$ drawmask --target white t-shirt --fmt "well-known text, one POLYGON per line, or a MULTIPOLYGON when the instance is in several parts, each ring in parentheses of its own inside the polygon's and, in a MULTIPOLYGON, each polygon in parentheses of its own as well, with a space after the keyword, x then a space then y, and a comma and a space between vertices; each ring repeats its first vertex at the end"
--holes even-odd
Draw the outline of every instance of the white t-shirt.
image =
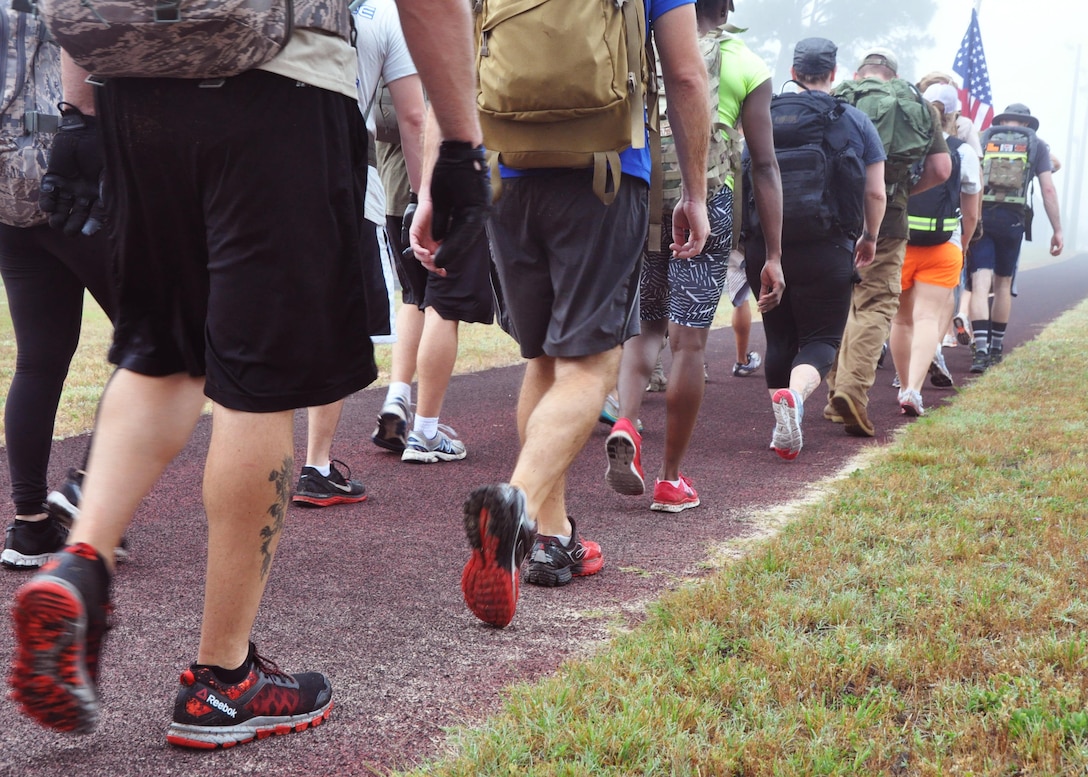
MULTIPOLYGON (((387 83, 418 73, 404 38, 395 0, 366 0, 354 12, 357 35, 358 69, 358 100, 362 111, 374 102, 379 77, 387 83)), ((373 133, 376 127, 372 112, 366 117, 368 129, 373 133)))
MULTIPOLYGON (((965 142, 960 144, 957 151, 960 158, 960 176, 961 182, 960 189, 963 194, 975 194, 981 191, 981 168, 979 155, 969 143, 965 142)), ((957 246, 962 248, 961 230, 962 227, 956 229, 950 241, 957 246)), ((950 136, 945 132, 946 140, 950 136)))

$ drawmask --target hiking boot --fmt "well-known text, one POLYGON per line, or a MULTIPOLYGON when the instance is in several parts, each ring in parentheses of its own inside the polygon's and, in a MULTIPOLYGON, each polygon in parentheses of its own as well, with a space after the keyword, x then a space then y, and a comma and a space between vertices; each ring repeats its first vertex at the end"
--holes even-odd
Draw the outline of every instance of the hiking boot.
POLYGON ((931 385, 940 388, 951 388, 954 384, 953 378, 946 364, 942 351, 938 349, 934 357, 928 370, 929 378, 931 385))
POLYGON ((598 543, 585 540, 578 536, 574 518, 569 518, 572 529, 571 537, 566 545, 561 544, 557 537, 545 535, 536 535, 525 573, 526 582, 535 585, 551 587, 566 585, 576 576, 587 576, 595 574, 603 567, 603 556, 598 543))
POLYGON ((882 368, 889 349, 888 343, 885 341, 882 345, 880 354, 878 358, 877 364, 877 368, 882 368))
POLYGON ((508 624, 514 616, 520 589, 520 569, 533 541, 535 526, 526 514, 524 491, 511 485, 503 483, 476 488, 469 496, 464 505, 463 523, 472 553, 462 572, 461 587, 466 605, 478 619, 500 628, 508 624))
POLYGON ((901 388, 901 382, 898 373, 896 373, 893 378, 890 386, 897 389, 901 388))
MULTIPOLYGON (((612 394, 606 396, 599 418, 599 422, 612 426, 618 421, 620 409, 618 401, 612 394)), ((640 418, 636 422, 637 429, 641 435, 643 429, 643 424, 640 418)))
POLYGON ((402 453, 407 446, 409 425, 412 421, 412 414, 407 402, 401 397, 397 397, 385 403, 378 417, 377 426, 372 435, 372 442, 377 446, 396 453, 402 453))
POLYGON ((687 509, 697 507, 700 503, 698 495, 689 479, 681 473, 679 477, 680 484, 678 488, 667 481, 656 480, 654 489, 653 498, 650 509, 655 511, 675 513, 687 509))
POLYGON ((646 391, 651 392, 661 392, 667 389, 668 378, 664 371, 663 364, 659 354, 657 361, 649 379, 646 391))
POLYGON ((270 736, 302 731, 319 725, 327 719, 333 706, 331 684, 322 673, 312 672, 291 675, 283 672, 273 663, 258 654, 255 646, 251 642, 246 662, 249 666, 248 676, 240 682, 231 684, 220 681, 211 667, 193 664, 181 674, 172 721, 167 733, 167 742, 175 746, 202 749, 225 748, 270 736))
POLYGON ((758 370, 762 363, 761 358, 757 352, 749 352, 747 355, 747 361, 743 364, 738 362, 733 365, 732 374, 735 377, 747 377, 752 375, 758 370))
POLYGON ((972 362, 968 372, 978 374, 984 373, 991 363, 991 358, 988 352, 980 350, 976 350, 973 355, 972 362))
POLYGON ((439 461, 451 461, 463 459, 468 455, 465 446, 456 436, 456 432, 449 426, 440 423, 435 438, 427 439, 423 433, 414 431, 409 434, 407 444, 401 456, 402 462, 429 463, 435 463, 439 461))
POLYGON ((953 324, 955 331, 955 337, 957 342, 961 345, 970 345, 974 339, 965 316, 960 314, 956 314, 953 319, 953 324))
POLYGON ((913 417, 919 417, 924 415, 924 411, 921 393, 912 389, 908 388, 899 393, 899 402, 902 414, 913 417))
POLYGON ((606 441, 606 452, 608 463, 605 479, 608 485, 618 493, 626 495, 642 495, 645 490, 645 481, 640 459, 641 437, 627 418, 620 418, 614 425, 610 434, 606 441))
POLYGON ((333 459, 330 463, 330 474, 324 477, 315 467, 306 466, 302 468, 299 480, 291 503, 301 507, 324 507, 338 504, 363 502, 367 499, 366 489, 362 482, 350 479, 350 469, 341 461, 333 459), (346 476, 336 468, 337 463, 347 472, 346 476))
POLYGON ((789 389, 778 389, 772 398, 773 409, 776 421, 772 439, 772 447, 781 458, 788 460, 794 460, 802 449, 802 434, 801 427, 804 411, 804 405, 800 394, 789 389))
POLYGON ((48 728, 75 733, 90 733, 98 722, 100 704, 97 688, 99 655, 112 610, 109 600, 110 577, 105 563, 90 545, 82 543, 67 548, 48 563, 16 592, 12 613, 16 646, 9 678, 13 698, 26 714, 48 728))
POLYGON ((7 568, 28 570, 41 568, 56 553, 63 549, 69 533, 67 526, 51 514, 47 514, 46 518, 36 521, 15 520, 7 526, 5 544, 0 559, 0 564, 7 568))
POLYGON ((865 406, 861 402, 846 394, 836 393, 831 400, 831 404, 835 412, 842 417, 845 432, 851 436, 866 437, 875 437, 875 428, 868 417, 865 406))
POLYGON ((988 352, 989 358, 989 362, 991 366, 996 365, 1001 363, 1003 359, 1003 347, 995 347, 991 345, 988 352))
MULTIPOLYGON (((86 472, 69 467, 64 483, 56 490, 50 492, 43 506, 47 514, 69 529, 79 517, 82 498, 82 481, 86 472)), ((123 537, 114 551, 114 559, 117 564, 128 560, 129 554, 127 538, 123 537)))

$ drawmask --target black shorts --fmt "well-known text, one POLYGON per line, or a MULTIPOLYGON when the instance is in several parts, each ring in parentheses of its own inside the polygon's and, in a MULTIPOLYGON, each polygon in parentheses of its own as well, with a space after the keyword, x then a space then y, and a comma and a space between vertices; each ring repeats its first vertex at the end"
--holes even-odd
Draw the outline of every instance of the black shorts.
POLYGON ((266 72, 250 70, 213 89, 181 79, 109 79, 99 93, 99 111, 107 171, 111 234, 118 260, 120 293, 118 321, 109 359, 121 367, 153 377, 182 373, 206 378, 206 395, 224 407, 251 412, 271 412, 329 403, 365 387, 376 378, 367 301, 366 278, 375 277, 362 231, 367 168, 365 129, 355 100, 266 72))
POLYGON ((519 344, 523 358, 542 356, 573 358, 607 352, 639 333, 639 280, 640 260, 648 232, 647 183, 635 177, 623 174, 614 202, 606 207, 592 190, 592 170, 569 170, 503 180, 503 194, 497 202, 488 226, 503 299, 500 321, 519 344))
MULTIPOLYGON (((406 258, 402 251, 395 256, 396 271, 401 285, 403 303, 416 306, 421 310, 432 306, 442 319, 473 323, 491 324, 494 318, 493 292, 491 282, 491 256, 485 233, 481 232, 479 240, 462 257, 450 258, 445 267, 447 274, 443 277, 430 272, 409 252, 406 258)), ((387 215, 387 225, 400 224, 401 219, 387 215)), ((400 245, 399 238, 393 245, 400 245)))

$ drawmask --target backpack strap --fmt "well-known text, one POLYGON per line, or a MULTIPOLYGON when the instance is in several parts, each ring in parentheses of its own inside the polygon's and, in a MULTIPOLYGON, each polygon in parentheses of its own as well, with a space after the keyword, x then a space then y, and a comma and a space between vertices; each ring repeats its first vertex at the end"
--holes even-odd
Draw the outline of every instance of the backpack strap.
MULTIPOLYGON (((627 50, 629 81, 628 87, 632 92, 630 119, 631 149, 642 149, 646 147, 646 102, 648 89, 638 81, 644 72, 642 59, 643 51, 640 47, 628 45, 627 50)), ((606 206, 613 202, 620 184, 621 172, 618 152, 595 152, 594 157, 593 191, 606 206)), ((646 28, 644 0, 617 0, 623 15, 627 38, 629 42, 638 40, 646 28)), ((653 101, 656 106, 656 71, 651 79, 653 85, 653 101)), ((646 56, 652 54, 652 43, 647 35, 646 56)), ((651 173, 651 190, 654 183, 651 173)), ((656 107, 651 114, 656 117, 656 107)))
POLYGON ((657 80, 657 67, 652 34, 647 37, 645 48, 646 61, 650 63, 646 97, 649 108, 647 117, 650 148, 650 158, 649 223, 647 238, 647 251, 658 253, 662 250, 661 240, 663 221, 661 204, 664 197, 664 180, 662 166, 661 122, 659 98, 660 89, 657 80))

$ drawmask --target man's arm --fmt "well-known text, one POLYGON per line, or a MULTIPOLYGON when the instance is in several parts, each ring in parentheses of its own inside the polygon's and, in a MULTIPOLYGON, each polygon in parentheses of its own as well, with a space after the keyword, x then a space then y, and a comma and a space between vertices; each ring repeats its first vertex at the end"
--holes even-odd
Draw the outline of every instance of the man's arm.
POLYGON ((681 197, 673 213, 673 242, 669 248, 677 258, 691 258, 701 253, 709 232, 706 205, 706 172, 710 119, 706 68, 698 46, 695 5, 689 4, 671 9, 653 22, 653 30, 660 56, 669 108, 669 118, 679 159, 682 182, 681 197))
POLYGON ((85 81, 90 73, 77 64, 66 52, 61 50, 61 66, 62 92, 64 101, 74 105, 82 114, 95 115, 94 91, 95 87, 85 81))
POLYGON ((403 152, 411 189, 418 194, 421 188, 422 153, 424 124, 427 112, 421 81, 418 75, 412 75, 387 83, 395 110, 403 152))
POLYGON ((981 191, 972 194, 968 194, 961 191, 960 198, 960 206, 962 217, 962 234, 961 238, 962 246, 966 250, 976 230, 980 214, 981 198, 981 191))
POLYGON ((1050 244, 1050 253, 1054 256, 1059 256, 1063 250, 1064 244, 1057 191, 1054 185, 1051 172, 1038 173, 1038 178, 1045 210, 1052 227, 1053 232, 1050 244))
POLYGON ((475 81, 471 8, 465 0, 398 0, 398 9, 405 38, 445 140, 467 142, 476 147, 483 142, 475 101, 475 81))
POLYGON ((855 264, 859 267, 864 267, 872 263, 875 257, 876 241, 886 208, 886 186, 884 178, 885 161, 880 161, 866 166, 866 175, 863 205, 863 233, 855 248, 855 264))
POLYGON ((914 195, 944 183, 951 173, 952 167, 950 154, 946 151, 927 155, 923 164, 923 172, 917 183, 911 187, 910 194, 914 195))
MULTIPOLYGON (((751 162, 751 172, 754 196, 766 247, 766 258, 762 275, 762 287, 758 295, 757 304, 761 312, 765 312, 779 303, 785 287, 784 277, 781 266, 782 199, 781 178, 773 141, 773 127, 770 114, 772 87, 769 78, 746 96, 741 107, 741 120, 751 162)), ((734 213, 742 207, 742 203, 734 201, 734 213)))

